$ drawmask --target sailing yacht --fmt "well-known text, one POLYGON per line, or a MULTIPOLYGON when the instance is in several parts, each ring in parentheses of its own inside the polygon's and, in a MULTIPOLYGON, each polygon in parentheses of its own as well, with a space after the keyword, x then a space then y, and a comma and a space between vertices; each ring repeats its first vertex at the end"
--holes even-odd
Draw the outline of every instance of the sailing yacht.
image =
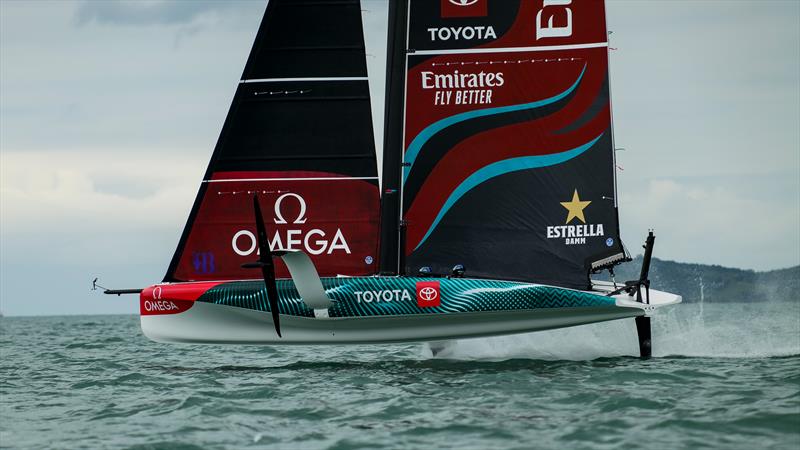
POLYGON ((659 308, 681 302, 680 296, 651 289, 647 274, 655 236, 647 236, 641 279, 621 283, 593 281, 590 276, 632 260, 620 239, 604 4, 601 0, 388 0, 382 4, 352 0, 270 0, 188 220, 163 281, 143 289, 105 291, 111 294, 137 292, 140 296, 141 326, 146 337, 163 342, 253 344, 324 344, 428 341, 529 332, 620 319, 635 319, 642 356, 650 356, 650 316, 659 308), (367 64, 377 54, 386 54, 386 61, 367 64))

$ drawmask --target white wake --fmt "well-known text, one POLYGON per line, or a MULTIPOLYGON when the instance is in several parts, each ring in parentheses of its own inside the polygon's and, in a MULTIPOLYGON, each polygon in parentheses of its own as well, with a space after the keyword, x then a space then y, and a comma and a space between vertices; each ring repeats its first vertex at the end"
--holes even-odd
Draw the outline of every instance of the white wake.
MULTIPOLYGON (((671 307, 652 318, 654 357, 675 356, 714 357, 770 357, 800 355, 800 302, 775 302, 682 304, 671 307)), ((633 318, 563 329, 500 337, 461 340, 442 343, 436 358, 501 360, 516 358, 559 360, 584 360, 609 357, 638 355, 637 337, 633 318)), ((433 357, 430 345, 423 346, 423 357, 433 357)))

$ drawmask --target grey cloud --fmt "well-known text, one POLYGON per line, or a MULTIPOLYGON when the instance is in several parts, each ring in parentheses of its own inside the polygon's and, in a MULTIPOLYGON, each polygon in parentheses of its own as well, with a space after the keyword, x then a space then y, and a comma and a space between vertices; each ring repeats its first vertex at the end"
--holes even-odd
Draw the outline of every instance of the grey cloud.
POLYGON ((94 189, 97 193, 113 195, 131 199, 142 199, 155 196, 159 190, 159 186, 155 185, 151 182, 132 176, 125 177, 115 173, 93 175, 92 180, 94 189))
POLYGON ((154 25, 189 24, 205 13, 214 12, 225 12, 241 8, 250 9, 250 6, 262 5, 262 2, 248 1, 229 1, 225 2, 211 1, 179 1, 161 0, 143 1, 139 0, 131 1, 122 0, 114 1, 85 0, 78 7, 75 14, 76 23, 82 25, 93 22, 105 24, 124 25, 154 25))

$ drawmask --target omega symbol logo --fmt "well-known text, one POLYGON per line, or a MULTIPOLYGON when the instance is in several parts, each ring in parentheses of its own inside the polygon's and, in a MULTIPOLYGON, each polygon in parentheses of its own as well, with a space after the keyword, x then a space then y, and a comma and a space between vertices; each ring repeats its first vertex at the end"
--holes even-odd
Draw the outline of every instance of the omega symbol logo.
POLYGON ((432 287, 425 287, 421 289, 419 294, 422 300, 427 301, 434 301, 438 297, 438 293, 437 290, 432 287))
MULTIPOLYGON (((316 228, 306 229, 307 215, 307 204, 304 198, 296 193, 284 193, 275 200, 273 223, 285 225, 278 230, 273 230, 268 237, 269 248, 274 251, 280 250, 287 251, 301 250, 311 255, 331 254, 337 251, 342 251, 347 254, 352 254, 341 228, 325 229, 316 228)), ((233 236, 231 240, 232 249, 238 256, 247 256, 257 252, 257 239, 253 231, 246 229, 240 229, 233 236)), ((208 269, 207 273, 213 273, 220 265, 214 265, 214 259, 198 259, 198 267, 208 269)))
POLYGON ((281 206, 284 199, 288 197, 296 198, 300 206, 300 209, 297 218, 291 223, 298 224, 302 224, 306 222, 306 217, 305 217, 307 206, 305 200, 299 195, 295 193, 287 193, 280 196, 276 201, 274 207, 274 211, 275 217, 274 222, 277 224, 288 224, 281 211, 281 206))
POLYGON ((162 288, 159 286, 158 286, 153 289, 153 299, 156 300, 161 300, 162 298, 162 288))
POLYGON ((470 6, 475 4, 480 0, 449 0, 450 3, 455 5, 458 6, 470 6))

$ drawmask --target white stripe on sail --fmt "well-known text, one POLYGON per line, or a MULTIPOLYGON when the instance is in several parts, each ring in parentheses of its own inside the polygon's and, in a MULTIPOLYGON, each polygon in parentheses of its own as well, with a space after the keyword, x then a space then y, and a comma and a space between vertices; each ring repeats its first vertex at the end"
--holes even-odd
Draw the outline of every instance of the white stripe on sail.
POLYGON ((255 79, 250 79, 240 80, 240 83, 256 83, 279 82, 311 82, 342 81, 367 81, 368 77, 308 77, 304 78, 277 78, 255 79))
POLYGON ((283 178, 250 178, 228 179, 221 179, 203 180, 204 183, 240 182, 265 181, 335 181, 358 180, 377 180, 377 177, 287 177, 283 178))
POLYGON ((417 55, 433 55, 456 54, 500 53, 524 52, 539 51, 548 51, 567 50, 593 48, 608 47, 608 42, 599 42, 595 43, 563 45, 543 46, 519 47, 489 48, 480 48, 432 50, 418 50, 411 53, 417 55))

